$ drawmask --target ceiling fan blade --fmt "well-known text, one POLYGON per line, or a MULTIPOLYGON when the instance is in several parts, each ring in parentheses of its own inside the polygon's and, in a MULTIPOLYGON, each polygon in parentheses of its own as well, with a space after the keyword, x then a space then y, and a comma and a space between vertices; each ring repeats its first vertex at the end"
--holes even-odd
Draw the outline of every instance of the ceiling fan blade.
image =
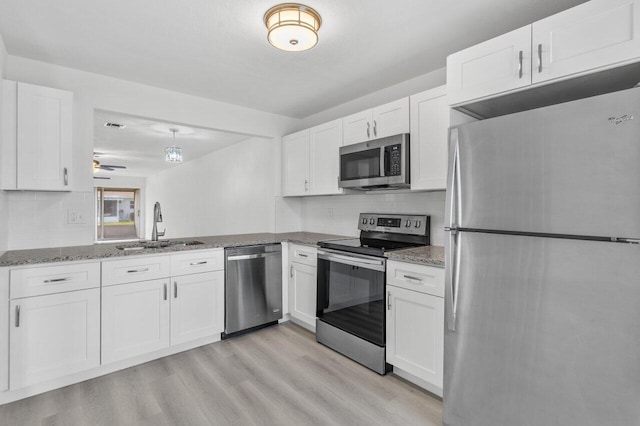
POLYGON ((98 179, 109 180, 112 178, 108 177, 104 177, 94 176, 93 179, 98 179))
POLYGON ((102 165, 99 167, 103 168, 120 169, 126 169, 126 166, 114 165, 102 165))

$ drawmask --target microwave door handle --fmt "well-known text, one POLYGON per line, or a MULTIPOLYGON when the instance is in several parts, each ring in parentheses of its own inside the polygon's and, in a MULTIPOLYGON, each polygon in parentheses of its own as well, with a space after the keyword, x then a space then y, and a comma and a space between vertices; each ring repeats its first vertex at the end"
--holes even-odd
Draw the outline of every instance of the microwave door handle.
POLYGON ((385 147, 383 146, 381 147, 380 148, 380 176, 382 177, 386 176, 387 152, 386 154, 385 147))

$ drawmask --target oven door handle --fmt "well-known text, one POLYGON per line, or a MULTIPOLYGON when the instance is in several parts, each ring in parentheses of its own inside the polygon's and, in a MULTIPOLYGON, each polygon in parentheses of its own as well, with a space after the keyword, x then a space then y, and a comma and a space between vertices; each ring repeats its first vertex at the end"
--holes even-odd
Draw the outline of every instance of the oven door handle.
POLYGON ((362 258, 354 256, 342 255, 324 251, 318 251, 317 257, 320 259, 343 264, 384 272, 386 269, 385 259, 362 258))

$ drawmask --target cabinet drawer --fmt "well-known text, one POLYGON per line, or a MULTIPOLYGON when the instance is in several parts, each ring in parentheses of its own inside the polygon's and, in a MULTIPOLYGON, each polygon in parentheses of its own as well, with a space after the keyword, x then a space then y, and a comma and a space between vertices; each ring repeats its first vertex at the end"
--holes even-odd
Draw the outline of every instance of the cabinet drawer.
POLYGON ((292 244, 290 246, 290 260, 293 262, 299 263, 311 266, 317 266, 317 248, 309 246, 292 244))
POLYGON ((105 286, 133 282, 163 278, 170 276, 170 256, 167 255, 163 256, 138 257, 124 260, 102 261, 102 285, 105 286))
POLYGON ((440 297, 444 297, 444 268, 403 262, 392 261, 388 261, 387 266, 387 284, 440 297))
POLYGON ((100 287, 100 263, 96 262, 94 263, 66 264, 66 265, 47 266, 12 270, 10 272, 10 298, 13 299, 25 297, 42 295, 100 287))
POLYGON ((192 252, 171 255, 171 274, 174 276, 197 273, 218 271, 224 269, 224 252, 222 248, 218 250, 204 250, 192 252))

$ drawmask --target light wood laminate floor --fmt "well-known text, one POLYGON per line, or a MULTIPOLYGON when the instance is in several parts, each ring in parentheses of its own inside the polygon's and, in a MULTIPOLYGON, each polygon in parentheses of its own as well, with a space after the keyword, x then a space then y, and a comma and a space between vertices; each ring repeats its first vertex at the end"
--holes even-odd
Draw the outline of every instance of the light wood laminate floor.
POLYGON ((441 425, 441 402, 429 394, 391 374, 380 376, 316 342, 313 334, 291 323, 287 323, 243 336, 205 346, 6 405, 0 407, 0 425, 282 425, 441 425))

